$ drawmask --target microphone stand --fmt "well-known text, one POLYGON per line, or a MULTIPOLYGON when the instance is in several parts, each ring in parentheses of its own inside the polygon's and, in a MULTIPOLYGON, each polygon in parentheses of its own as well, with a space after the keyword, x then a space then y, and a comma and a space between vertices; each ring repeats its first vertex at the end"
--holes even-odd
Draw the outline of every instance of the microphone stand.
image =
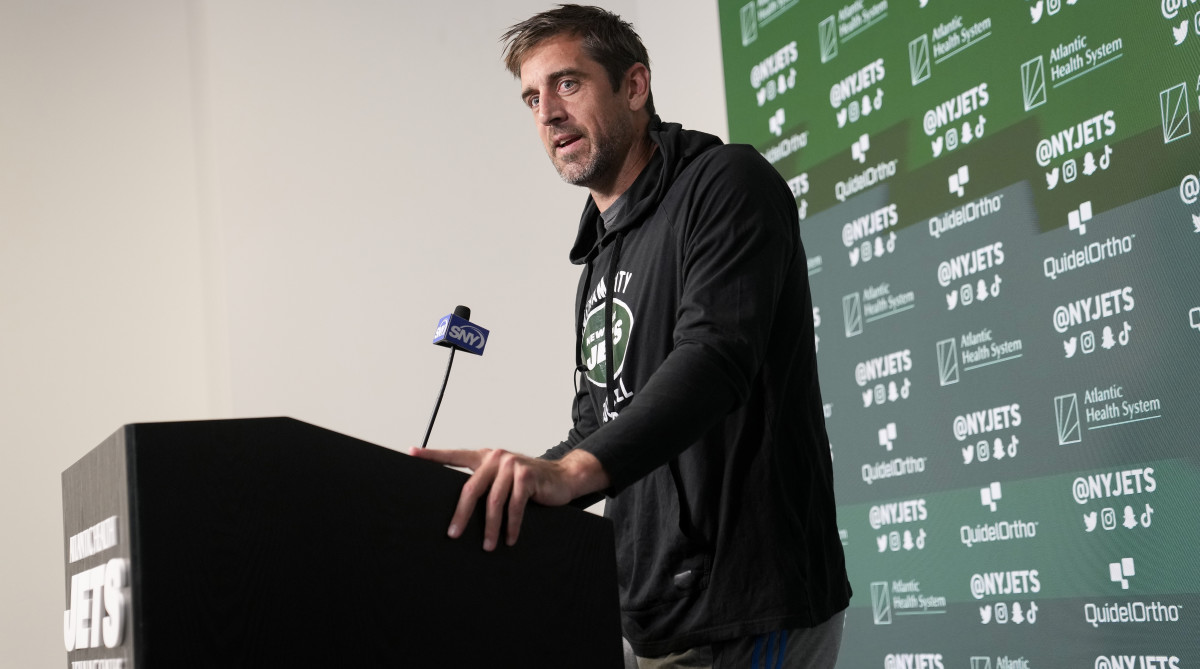
POLYGON ((449 378, 454 358, 455 351, 455 347, 451 346, 447 365, 445 375, 434 406, 421 446, 421 448, 425 448, 429 439, 449 378))

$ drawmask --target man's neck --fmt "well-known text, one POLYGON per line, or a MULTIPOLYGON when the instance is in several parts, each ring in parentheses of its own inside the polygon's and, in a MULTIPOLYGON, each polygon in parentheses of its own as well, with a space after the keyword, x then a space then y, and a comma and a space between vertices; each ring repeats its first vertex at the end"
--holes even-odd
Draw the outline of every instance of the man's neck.
POLYGON ((648 133, 642 132, 640 136, 640 140, 631 145, 621 169, 617 174, 610 186, 590 189, 591 196, 600 212, 604 212, 610 206, 631 186, 650 161, 657 147, 650 139, 648 133))

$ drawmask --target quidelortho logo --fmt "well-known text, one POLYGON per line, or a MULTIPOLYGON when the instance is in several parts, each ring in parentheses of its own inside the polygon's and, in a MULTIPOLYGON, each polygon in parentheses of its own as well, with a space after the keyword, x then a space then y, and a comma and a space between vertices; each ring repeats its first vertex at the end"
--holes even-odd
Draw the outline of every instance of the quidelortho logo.
POLYGON ((786 122, 786 114, 785 109, 781 107, 768 119, 768 131, 777 137, 782 137, 784 125, 786 122))
POLYGON ((1189 94, 1185 82, 1159 92, 1159 99, 1164 145, 1191 135, 1189 94))
POLYGON ((1080 204, 1078 208, 1068 212, 1068 229, 1072 231, 1077 231, 1081 236, 1087 233, 1087 224, 1092 218, 1093 214, 1091 201, 1090 200, 1080 204))
POLYGON ((836 182, 834 188, 835 197, 840 202, 844 202, 850 197, 862 191, 870 188, 896 175, 898 167, 898 159, 883 161, 875 165, 868 166, 865 170, 845 180, 836 182))
POLYGON ((938 239, 949 232, 980 220, 993 214, 999 213, 1002 209, 1003 195, 998 194, 983 197, 950 210, 939 216, 935 216, 930 219, 928 225, 929 232, 931 237, 938 239))
POLYGON ((960 526, 960 542, 968 548, 981 544, 1036 538, 1038 522, 1029 522, 1022 520, 1012 520, 977 524, 973 526, 966 525, 960 526))
POLYGON ((1083 162, 1082 175, 1088 177, 1111 167, 1113 148, 1107 143, 1101 148, 1098 144, 1116 133, 1117 127, 1114 111, 1110 110, 1064 129, 1040 140, 1035 149, 1035 158, 1039 166, 1051 168, 1045 175, 1047 190, 1053 190, 1063 184, 1073 183, 1080 175, 1079 159, 1083 162), (1089 149, 1079 158, 1072 155, 1085 148, 1089 149))
POLYGON ((766 151, 761 153, 767 161, 773 165, 805 148, 808 144, 809 134, 807 130, 799 133, 795 133, 772 146, 766 151))
POLYGON ((969 182, 969 166, 964 165, 959 167, 957 171, 948 177, 948 182, 949 192, 956 195, 961 198, 965 193, 965 184, 969 182))
POLYGON ((869 134, 863 134, 851 145, 851 158, 863 165, 866 161, 866 153, 870 147, 869 134))
POLYGON ((989 508, 992 513, 996 512, 998 507, 997 502, 1002 496, 1002 488, 1000 482, 992 482, 989 486, 982 488, 980 492, 980 496, 982 505, 989 508))
MULTIPOLYGON (((1060 275, 1097 264, 1132 252, 1136 233, 1119 237, 1113 236, 1102 242, 1096 241, 1079 248, 1065 252, 1058 257, 1048 257, 1043 260, 1043 273, 1045 277, 1054 280, 1060 275)), ((1087 226, 1083 219, 1084 211, 1082 204, 1075 212, 1080 214, 1080 224, 1081 230, 1087 226)))
POLYGON ((760 62, 752 66, 750 74, 750 82, 755 92, 755 98, 758 106, 762 107, 788 92, 795 89, 797 74, 794 64, 799 60, 797 42, 793 40, 776 51, 760 62))
POLYGON ((1123 590, 1129 589, 1129 579, 1135 575, 1135 564, 1133 558, 1129 558, 1124 558, 1119 562, 1109 564, 1109 572, 1110 580, 1114 583, 1120 583, 1123 590))
MULTIPOLYGON (((869 485, 881 480, 897 478, 924 473, 926 469, 927 457, 904 457, 872 464, 868 463, 862 466, 861 473, 863 482, 869 485)), ((889 549, 893 551, 919 549, 924 549, 925 531, 921 528, 915 536, 907 529, 902 537, 897 530, 892 532, 881 539, 877 538, 879 553, 889 549)))
POLYGON ((1046 103, 1047 99, 1044 62, 1043 57, 1040 55, 1024 63, 1020 67, 1024 107, 1025 111, 1029 111, 1046 103))
POLYGON ((885 60, 879 57, 831 86, 829 98, 839 128, 855 123, 882 107, 884 98, 884 90, 880 84, 886 76, 885 60))
MULTIPOLYGON (((1088 603, 1084 605, 1084 620, 1096 630, 1102 625, 1171 625, 1181 620, 1181 609, 1178 605, 1156 601, 1125 600, 1117 602, 1088 603)), ((1109 581, 1114 584, 1120 584, 1122 592, 1129 589, 1131 580, 1137 576, 1133 557, 1126 557, 1117 562, 1108 563, 1109 581)), ((1124 663, 1112 665, 1118 667, 1168 667, 1170 658, 1158 657, 1155 664, 1128 664, 1124 663)))
POLYGON ((889 452, 893 450, 898 434, 896 424, 893 422, 888 424, 884 427, 879 429, 878 434, 880 446, 885 448, 889 452))

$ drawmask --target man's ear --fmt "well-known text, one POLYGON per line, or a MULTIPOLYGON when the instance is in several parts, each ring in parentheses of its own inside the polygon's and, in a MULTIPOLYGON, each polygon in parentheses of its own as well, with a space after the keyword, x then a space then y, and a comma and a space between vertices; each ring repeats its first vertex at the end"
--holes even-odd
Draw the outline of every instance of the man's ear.
POLYGON ((636 62, 626 73, 623 81, 629 106, 632 111, 639 111, 645 107, 650 93, 650 72, 646 65, 636 62))

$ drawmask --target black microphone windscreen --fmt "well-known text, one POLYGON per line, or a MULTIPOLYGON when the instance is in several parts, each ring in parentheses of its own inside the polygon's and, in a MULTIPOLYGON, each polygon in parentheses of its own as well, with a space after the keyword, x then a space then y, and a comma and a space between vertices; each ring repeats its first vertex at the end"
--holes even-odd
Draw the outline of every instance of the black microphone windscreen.
POLYGON ((470 308, 462 305, 455 306, 453 313, 454 315, 465 320, 470 320, 471 311, 470 308))

